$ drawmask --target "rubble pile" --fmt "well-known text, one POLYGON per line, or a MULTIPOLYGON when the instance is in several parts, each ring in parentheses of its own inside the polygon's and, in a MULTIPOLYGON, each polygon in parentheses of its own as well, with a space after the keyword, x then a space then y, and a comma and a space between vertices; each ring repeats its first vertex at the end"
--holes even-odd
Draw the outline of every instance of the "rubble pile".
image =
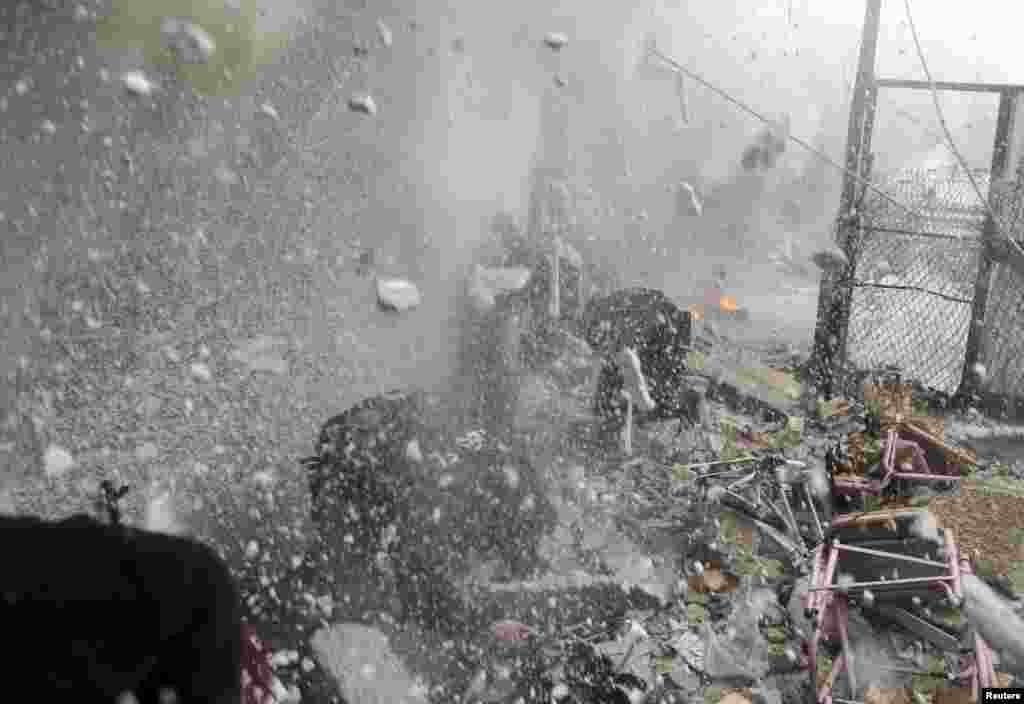
MULTIPOLYGON (((807 572, 799 540, 779 518, 714 490, 755 470, 756 459, 772 454, 821 466, 837 442, 860 474, 879 460, 879 446, 861 415, 880 406, 877 398, 817 403, 807 418, 797 405, 765 402, 768 388, 792 398, 796 381, 785 372, 751 371, 751 360, 715 351, 728 343, 720 335, 682 381, 701 398, 702 412, 680 420, 653 420, 638 425, 631 456, 613 444, 576 442, 593 423, 592 384, 596 360, 590 346, 567 332, 560 335, 548 362, 520 369, 510 425, 514 435, 530 434, 526 461, 538 467, 557 518, 544 526, 538 550, 543 569, 528 578, 504 571, 482 543, 455 550, 461 560, 444 566, 447 582, 439 596, 469 606, 461 643, 437 643, 432 661, 421 650, 403 639, 387 600, 402 594, 401 587, 357 613, 342 587, 315 558, 306 517, 296 514, 269 536, 239 525, 233 548, 254 569, 243 577, 250 610, 270 624, 266 639, 280 645, 277 671, 284 681, 354 702, 384 700, 375 681, 401 682, 408 701, 450 701, 454 691, 465 701, 688 701, 771 702, 806 696, 806 675, 797 667, 804 633, 786 609, 795 584, 807 572), (401 652, 385 679, 365 661, 372 649, 347 647, 346 627, 363 638, 390 640, 401 652), (362 615, 373 625, 346 626, 339 621, 362 615), (496 636, 487 622, 507 624, 496 636)), ((280 468, 292 461, 280 447, 255 453, 273 433, 286 433, 254 399, 283 399, 302 351, 289 336, 273 330, 234 340, 193 306, 194 328, 172 322, 170 297, 141 294, 133 279, 110 276, 122 260, 114 257, 69 273, 61 288, 79 292, 40 320, 55 341, 32 367, 65 376, 60 384, 35 383, 18 436, 45 466, 53 494, 25 493, 17 502, 43 514, 86 499, 99 480, 113 475, 128 484, 173 490, 173 496, 200 497, 226 516, 225 504, 246 502, 248 519, 259 524, 281 501, 280 468), (246 403, 248 423, 237 427, 216 409, 246 403), (123 367, 87 363, 102 354, 132 361, 123 367), (131 337, 118 323, 131 314, 131 337)), ((965 484, 958 493, 930 499, 935 512, 954 532, 984 575, 1013 574, 1021 557, 1012 534, 998 546, 983 532, 983 516, 997 514, 1010 524, 1020 512, 1011 496, 998 499, 975 484, 965 484)), ((491 438, 438 406, 417 411, 466 432, 378 436, 398 464, 444 477, 491 438)), ((427 527, 443 501, 421 492, 413 503, 427 527)), ((155 490, 127 500, 128 515, 144 516, 155 490)), ((443 523, 419 534, 454 537, 465 527, 443 523)), ((946 425, 911 412, 933 434, 942 435, 946 425)), ((177 516, 203 515, 202 506, 175 506, 177 516)), ((884 407, 887 419, 907 411, 905 398, 899 409, 884 407)), ((915 692, 935 692, 911 677, 915 692)), ((510 532, 505 542, 524 548, 510 532)))
MULTIPOLYGON (((805 554, 784 549, 766 515, 756 517, 717 498, 701 478, 737 472, 747 460, 769 450, 823 464, 828 450, 841 440, 861 446, 857 466, 864 471, 864 441, 874 424, 855 420, 866 404, 857 399, 816 406, 814 417, 764 423, 763 416, 746 416, 723 404, 710 379, 708 417, 695 427, 683 428, 676 423, 653 423, 638 430, 639 450, 632 457, 588 456, 583 467, 564 457, 554 474, 561 477, 560 522, 551 537, 549 573, 537 583, 475 585, 474 598, 481 601, 511 590, 533 595, 546 582, 570 593, 603 579, 625 590, 638 588, 654 599, 654 609, 619 611, 615 627, 578 628, 541 617, 542 609, 506 605, 502 613, 516 619, 523 643, 535 643, 539 651, 510 663, 507 655, 488 661, 469 689, 470 701, 691 701, 796 701, 811 697, 799 664, 807 623, 791 606, 808 571, 805 554), (594 672, 619 672, 619 679, 603 674, 609 690, 582 692, 571 683, 572 662, 586 652, 594 672), (626 541, 632 553, 651 556, 648 568, 616 569, 614 543, 626 541), (619 539, 600 529, 602 514, 622 534, 619 539), (563 651, 540 645, 550 639, 561 640, 563 651), (569 647, 584 634, 586 646, 569 647)), ((891 624, 860 625, 864 639, 895 638, 905 645, 888 655, 895 670, 913 671, 914 662, 901 666, 901 657, 923 662, 919 675, 872 677, 861 691, 868 701, 948 701, 960 691, 927 674, 942 669, 942 654, 929 645, 909 647, 918 642, 891 624)), ((955 515, 978 514, 968 484, 961 492, 932 499, 941 522, 959 534, 955 515), (943 501, 957 508, 946 514, 943 501)), ((918 421, 941 433, 941 423, 921 414, 918 421)), ((827 656, 817 667, 820 683, 831 661, 827 656)), ((984 567, 982 571, 994 575, 1006 567, 1004 563, 984 567)), ((550 606, 563 600, 551 596, 550 606)), ((962 545, 972 550, 969 537, 962 545)))

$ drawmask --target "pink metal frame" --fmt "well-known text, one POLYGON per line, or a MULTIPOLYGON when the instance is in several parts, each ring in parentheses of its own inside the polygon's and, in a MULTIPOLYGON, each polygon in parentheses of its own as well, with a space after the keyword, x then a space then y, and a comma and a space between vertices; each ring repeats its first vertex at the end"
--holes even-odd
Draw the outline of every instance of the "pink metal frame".
MULTIPOLYGON (((832 690, 837 677, 846 669, 853 685, 853 668, 849 666, 852 651, 847 627, 849 606, 848 590, 870 588, 884 590, 886 586, 918 584, 924 589, 942 589, 954 605, 962 604, 961 574, 970 574, 972 570, 968 561, 960 557, 951 532, 947 532, 947 539, 944 563, 881 551, 869 550, 844 544, 835 539, 816 548, 813 559, 810 590, 803 596, 804 607, 811 613, 815 628, 803 651, 804 665, 815 672, 818 647, 822 641, 839 641, 841 649, 824 684, 817 688, 816 701, 820 704, 833 704, 832 690), (945 576, 856 583, 842 586, 833 584, 841 552, 868 552, 889 557, 895 561, 923 563, 946 567, 950 573, 945 576)), ((980 636, 974 635, 974 653, 961 657, 958 677, 963 685, 970 681, 975 702, 979 693, 979 688, 991 686, 995 679, 991 649, 980 636)))
POLYGON ((956 475, 943 474, 932 471, 926 460, 924 451, 917 441, 901 438, 897 430, 888 430, 884 445, 881 462, 883 476, 879 479, 834 479, 835 493, 842 495, 879 495, 893 481, 901 480, 924 481, 943 481, 960 480, 956 475), (905 449, 911 449, 913 472, 898 471, 895 460, 896 452, 905 449))

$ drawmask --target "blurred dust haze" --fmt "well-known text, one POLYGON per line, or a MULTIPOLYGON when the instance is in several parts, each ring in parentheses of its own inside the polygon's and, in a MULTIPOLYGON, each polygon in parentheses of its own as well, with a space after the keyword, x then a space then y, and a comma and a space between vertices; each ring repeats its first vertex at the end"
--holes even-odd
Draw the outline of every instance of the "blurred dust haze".
MULTIPOLYGON (((196 340, 212 340, 198 313, 217 313, 233 339, 250 334, 238 321, 262 332, 291 335, 313 374, 293 380, 288 391, 307 406, 311 419, 387 388, 445 385, 454 365, 460 280, 497 213, 506 212, 526 226, 535 165, 555 165, 565 172, 575 227, 572 236, 588 260, 614 271, 621 283, 650 286, 682 299, 708 285, 714 265, 725 263, 730 291, 765 329, 786 324, 793 343, 808 342, 814 318, 817 275, 806 256, 832 239, 841 174, 822 159, 790 143, 773 169, 744 170, 740 156, 765 126, 709 90, 645 58, 646 41, 770 120, 789 118, 792 133, 841 162, 864 5, 840 0, 740 0, 646 3, 423 1, 234 0, 228 4, 256 18, 250 34, 218 54, 253 63, 240 79, 194 106, 169 89, 144 100, 128 96, 116 79, 121 71, 150 70, 145 56, 162 15, 223 16, 221 0, 183 0, 177 3, 115 0, 110 7, 121 19, 97 46, 91 23, 74 20, 76 3, 38 2, 6 6, 3 165, 14 178, 2 188, 5 336, 1 349, 5 369, 43 353, 41 309, 69 315, 70 296, 56 282, 95 253, 135 250, 150 255, 200 231, 220 257, 192 264, 206 279, 139 270, 152 296, 196 340), (371 283, 351 263, 369 252, 379 275, 409 277, 424 293, 421 308, 393 317, 378 312, 371 283), (704 203, 700 217, 679 212, 678 188, 685 181, 704 203), (351 110, 347 103, 356 94, 370 94, 378 108, 372 116, 351 110), (795 274, 779 271, 778 252, 804 266, 795 274), (548 33, 563 33, 567 41, 557 52, 544 43, 548 33), (238 156, 244 152, 257 155, 244 170, 238 156)), ((921 4, 917 23, 933 73, 941 80, 1022 80, 1005 9, 985 0, 970 10, 921 4)), ((953 161, 940 143, 931 96, 923 92, 883 95, 874 143, 878 176, 905 168, 944 167, 953 161)), ((972 166, 988 165, 995 117, 992 98, 943 95, 943 107, 959 146, 972 166)), ((878 75, 921 78, 921 71, 898 1, 884 4, 878 75)))

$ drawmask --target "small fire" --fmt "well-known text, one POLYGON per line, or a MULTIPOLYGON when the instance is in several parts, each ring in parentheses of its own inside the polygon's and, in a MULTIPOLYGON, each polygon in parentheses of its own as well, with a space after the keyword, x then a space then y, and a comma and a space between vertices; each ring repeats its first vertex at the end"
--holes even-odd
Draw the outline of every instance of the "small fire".
POLYGON ((736 301, 733 297, 726 295, 722 295, 719 300, 719 306, 721 310, 732 313, 738 311, 738 306, 736 301))
POLYGON ((694 304, 695 305, 689 305, 687 309, 693 319, 698 321, 702 319, 702 307, 698 305, 694 304))

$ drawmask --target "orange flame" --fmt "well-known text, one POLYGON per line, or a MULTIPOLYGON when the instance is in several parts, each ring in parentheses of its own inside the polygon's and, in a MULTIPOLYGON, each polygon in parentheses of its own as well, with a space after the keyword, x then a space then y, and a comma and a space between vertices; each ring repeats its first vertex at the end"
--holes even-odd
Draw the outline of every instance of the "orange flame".
POLYGON ((738 306, 736 301, 733 297, 726 295, 722 295, 719 300, 719 307, 724 311, 732 313, 738 311, 738 306))

